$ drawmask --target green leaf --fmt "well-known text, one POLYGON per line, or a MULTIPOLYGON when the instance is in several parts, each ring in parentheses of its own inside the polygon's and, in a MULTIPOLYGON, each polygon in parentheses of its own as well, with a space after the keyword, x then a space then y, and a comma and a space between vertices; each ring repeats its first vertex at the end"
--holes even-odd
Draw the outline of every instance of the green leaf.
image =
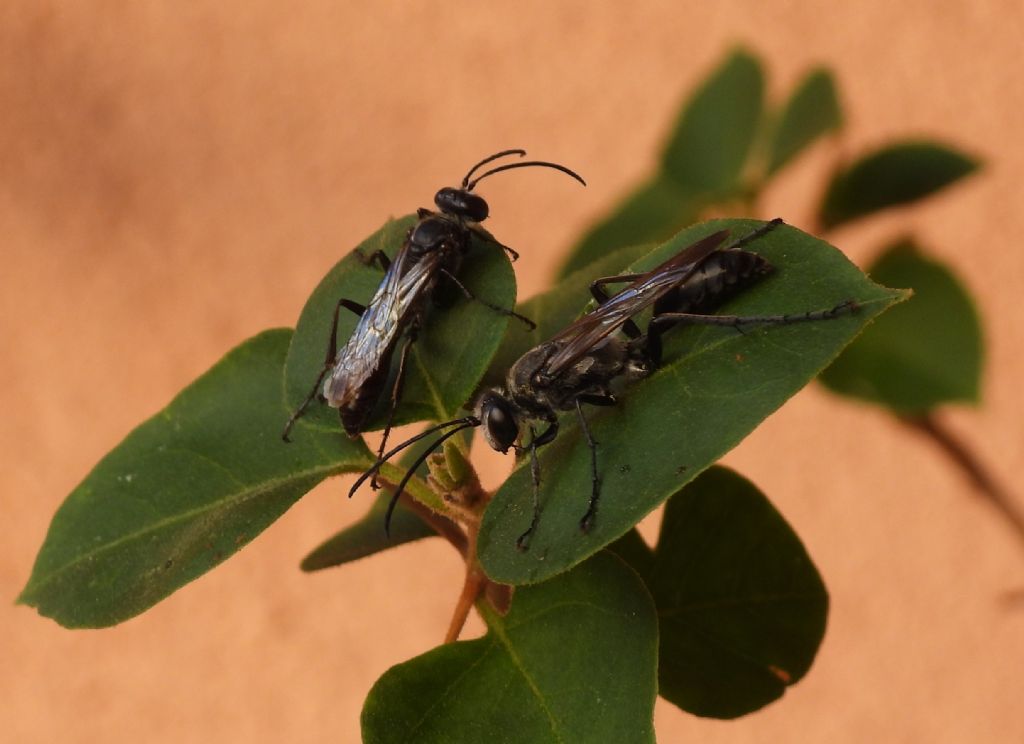
POLYGON ((711 467, 669 500, 647 584, 657 605, 660 622, 659 691, 663 697, 691 714, 728 719, 752 712, 781 697, 787 686, 799 681, 808 671, 824 636, 829 602, 824 584, 800 540, 780 514, 753 484, 727 468, 711 467))
POLYGON ((764 76, 758 59, 743 50, 737 50, 705 81, 685 106, 662 156, 662 171, 679 185, 684 193, 703 196, 711 200, 732 196, 742 190, 741 177, 760 125, 763 112, 764 76))
POLYGON ((983 353, 982 335, 978 313, 967 291, 947 266, 924 256, 913 242, 905 238, 886 249, 868 272, 875 280, 893 286, 910 287, 915 292, 912 300, 888 313, 870 326, 821 376, 822 382, 834 392, 880 404, 902 414, 922 414, 944 403, 957 401, 978 403, 983 353))
POLYGON ((330 474, 364 469, 374 460, 361 441, 330 433, 312 432, 288 446, 279 435, 288 413, 282 399, 281 374, 291 330, 266 331, 239 346, 183 391, 165 409, 136 429, 98 464, 57 510, 29 581, 18 601, 37 607, 40 613, 67 627, 98 627, 112 625, 137 615, 234 554, 281 515, 303 494, 330 474))
POLYGON ((739 49, 710 75, 684 106, 662 156, 660 173, 649 179, 623 200, 610 216, 597 223, 571 252, 559 272, 560 279, 586 267, 614 250, 624 246, 666 240, 682 227, 694 221, 703 208, 718 201, 736 198, 744 193, 742 176, 762 118, 764 79, 758 59, 739 49))
POLYGON ((485 380, 486 385, 498 385, 504 383, 506 373, 515 361, 525 352, 549 338, 581 314, 581 310, 592 296, 589 291, 590 284, 597 278, 621 274, 629 265, 655 248, 653 244, 641 244, 618 249, 563 279, 554 287, 519 304, 516 311, 535 321, 537 327, 529 332, 517 324, 510 324, 499 349, 493 358, 485 380))
MULTIPOLYGON (((385 531, 385 517, 394 489, 381 483, 382 489, 363 518, 339 531, 316 548, 302 560, 301 567, 303 571, 315 571, 340 565, 411 542, 438 534, 401 500, 397 503, 390 522, 390 536, 385 531)), ((433 443, 433 438, 428 438, 407 448, 400 459, 401 470, 410 467, 433 443)), ((463 452, 468 452, 470 437, 468 432, 464 431, 456 436, 456 440, 449 440, 449 444, 459 446, 463 452)), ((437 494, 433 494, 437 502, 420 499, 433 509, 443 509, 443 502, 437 494)), ((424 463, 418 470, 418 474, 426 476, 428 468, 424 463)), ((406 486, 411 495, 416 495, 412 487, 406 486)))
POLYGON ((833 175, 819 212, 819 221, 825 230, 886 208, 908 203, 927 197, 976 170, 980 166, 978 161, 942 144, 926 142, 906 142, 884 147, 839 170, 833 175))
POLYGON ((390 537, 385 533, 384 526, 385 515, 392 493, 390 489, 383 489, 363 518, 341 530, 316 548, 301 561, 301 570, 310 572, 341 565, 407 543, 438 535, 401 501, 396 506, 390 524, 390 537))
POLYGON ((649 581, 655 560, 654 552, 646 543, 637 529, 633 528, 617 540, 612 543, 607 547, 607 551, 612 552, 632 567, 646 584, 649 581))
MULTIPOLYGON (((401 402, 395 418, 395 425, 428 419, 443 420, 451 417, 471 395, 502 339, 509 318, 456 292, 441 277, 437 295, 446 306, 429 308, 426 321, 413 347, 401 402)), ((347 298, 365 305, 374 294, 383 276, 378 268, 365 265, 354 252, 349 254, 336 264, 316 288, 303 309, 289 352, 285 374, 287 397, 293 408, 297 408, 322 369, 334 311, 339 299, 347 298)), ((460 281, 478 297, 500 307, 512 308, 515 303, 515 278, 508 260, 496 244, 475 238, 458 274, 460 281)), ((358 247, 366 257, 381 249, 392 259, 417 217, 410 215, 388 223, 358 247)), ((298 425, 292 439, 301 439, 304 429, 340 430, 337 413, 323 405, 314 405, 298 425)), ((388 381, 366 429, 380 429, 386 424, 393 380, 388 381)), ((353 331, 358 317, 343 309, 338 328, 338 348, 342 347, 353 331)), ((392 366, 397 366, 399 354, 396 348, 392 366)))
POLYGON ((699 205, 693 197, 687 194, 668 177, 660 176, 648 180, 624 199, 613 213, 593 226, 577 245, 573 248, 558 274, 559 278, 564 278, 577 271, 590 268, 596 261, 622 247, 651 242, 660 242, 670 237, 682 227, 694 221, 697 217, 699 205))
MULTIPOLYGON (((527 552, 518 551, 514 544, 530 523, 532 493, 529 464, 521 461, 493 499, 484 516, 478 544, 479 557, 487 574, 498 582, 516 584, 539 582, 571 567, 625 533, 645 515, 743 439, 759 423, 823 369, 872 317, 903 297, 902 293, 874 285, 835 248, 794 228, 783 226, 745 248, 761 253, 776 266, 775 274, 741 295, 728 306, 728 312, 744 315, 795 313, 829 309, 848 299, 860 304, 860 312, 827 321, 750 329, 740 333, 728 328, 697 327, 677 328, 667 334, 664 365, 652 375, 622 391, 620 406, 586 412, 597 443, 601 498, 595 525, 589 534, 581 534, 578 524, 585 511, 590 487, 590 450, 576 428, 573 415, 562 416, 560 437, 540 450, 542 516, 527 552)), ((644 259, 640 268, 650 268, 704 236, 726 226, 740 236, 762 223, 746 220, 718 220, 687 229, 644 259)))
POLYGON ((363 741, 370 744, 442 742, 446 744, 580 742, 591 744, 654 741, 652 718, 656 686, 657 625, 651 599, 636 574, 614 556, 604 553, 549 583, 517 590, 510 613, 504 618, 483 606, 489 630, 482 639, 448 644, 389 670, 378 680, 367 699, 362 714, 363 741))
POLYGON ((754 485, 728 468, 712 466, 669 499, 655 550, 649 548, 634 528, 608 547, 639 573, 655 600, 659 617, 659 694, 682 709, 699 716, 730 718, 749 713, 775 700, 807 673, 823 638, 829 601, 823 582, 795 532, 754 485))
POLYGON ((818 138, 828 133, 838 131, 842 125, 842 115, 834 80, 829 70, 820 68, 809 73, 796 89, 784 107, 772 134, 768 162, 768 174, 774 174, 818 138))

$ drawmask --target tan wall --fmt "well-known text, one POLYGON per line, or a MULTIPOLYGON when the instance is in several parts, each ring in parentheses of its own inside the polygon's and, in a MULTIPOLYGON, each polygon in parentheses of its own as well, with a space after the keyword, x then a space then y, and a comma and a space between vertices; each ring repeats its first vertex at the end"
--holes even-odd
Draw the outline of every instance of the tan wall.
MULTIPOLYGON (((1023 7, 1018 0, 934 3, 517 3, 514 10, 413 3, 269 3, 67 3, 6 0, 0 14, 0 334, 5 351, 0 370, 0 508, 5 516, 0 552, 0 598, 9 603, 23 584, 54 509, 100 456, 235 343, 263 328, 292 324, 306 295, 331 263, 389 216, 427 205, 436 187, 456 179, 476 156, 515 145, 580 169, 590 188, 541 174, 488 182, 493 231, 524 254, 517 266, 523 297, 538 291, 570 241, 648 168, 682 94, 739 40, 768 61, 773 91, 784 91, 813 63, 837 70, 850 125, 841 149, 853 153, 897 135, 926 134, 950 140, 988 160, 986 172, 920 207, 833 236, 854 259, 863 262, 879 242, 908 227, 957 269, 980 300, 990 346, 983 409, 950 411, 948 425, 971 442, 1006 484, 1024 468, 1021 282, 1024 278, 1023 7)), ((661 741, 1006 742, 1024 738, 1019 696, 1024 683, 1024 605, 1009 609, 999 598, 1024 584, 1021 545, 937 452, 874 410, 841 403, 812 387, 793 400, 726 459, 767 491, 803 537, 831 589, 833 608, 824 647, 810 676, 776 705, 736 723, 706 722, 660 705, 657 723, 661 741)), ((442 542, 413 546, 337 571, 302 576, 296 562, 329 528, 358 516, 363 505, 342 499, 343 485, 333 481, 315 491, 236 558, 134 621, 99 632, 67 632, 25 608, 1 607, 0 730, 13 741, 355 741, 362 696, 387 667, 438 642, 460 584, 460 565, 442 542)), ((765 200, 764 213, 808 225, 809 204, 832 154, 826 146, 778 181, 765 200)))

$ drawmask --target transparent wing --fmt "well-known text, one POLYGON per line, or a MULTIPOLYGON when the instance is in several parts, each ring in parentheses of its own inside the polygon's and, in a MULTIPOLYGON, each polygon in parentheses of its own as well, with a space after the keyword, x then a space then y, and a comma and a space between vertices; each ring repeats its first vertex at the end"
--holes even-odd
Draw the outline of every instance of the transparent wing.
POLYGON ((408 316, 436 279, 440 252, 430 252, 413 264, 407 245, 403 245, 390 266, 348 341, 337 353, 333 370, 324 384, 324 396, 330 405, 335 406, 348 399, 383 365, 388 363, 396 342, 404 330, 408 316))
POLYGON ((561 348, 546 361, 543 371, 547 376, 556 376, 594 348, 604 339, 622 327, 628 319, 654 304, 660 298, 691 276, 704 259, 716 251, 728 237, 730 231, 722 230, 689 245, 677 254, 637 279, 624 289, 576 321, 550 340, 554 345, 561 348))

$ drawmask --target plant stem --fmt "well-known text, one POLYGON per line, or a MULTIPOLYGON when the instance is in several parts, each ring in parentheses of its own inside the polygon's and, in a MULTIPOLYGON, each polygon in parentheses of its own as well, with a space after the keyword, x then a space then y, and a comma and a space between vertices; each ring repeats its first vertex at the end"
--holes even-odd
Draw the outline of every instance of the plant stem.
POLYGON ((464 626, 470 611, 475 605, 479 597, 486 592, 491 582, 482 570, 476 558, 477 540, 482 512, 492 496, 483 489, 475 470, 466 459, 460 463, 464 469, 461 475, 461 484, 456 491, 448 495, 447 502, 457 505, 463 516, 467 539, 467 548, 464 555, 466 567, 464 582, 445 636, 444 643, 450 643, 457 640, 464 626))
POLYGON ((462 590, 456 605, 444 640, 446 644, 457 640, 464 626, 470 611, 489 582, 486 576, 477 568, 468 566, 462 590))
POLYGON ((1024 514, 1009 493, 1002 489, 992 476, 965 444, 951 432, 938 422, 934 415, 901 416, 900 420, 910 427, 926 435, 941 448, 960 468, 980 493, 989 501, 1016 532, 1024 545, 1024 514))
POLYGON ((449 643, 457 640, 472 608, 482 595, 498 614, 505 615, 510 607, 513 587, 495 583, 486 576, 476 560, 476 540, 479 528, 479 521, 467 525, 468 537, 468 556, 466 562, 466 573, 462 591, 455 607, 444 642, 449 643))
POLYGON ((418 516, 441 536, 448 540, 464 559, 468 557, 469 541, 466 535, 458 525, 446 516, 437 513, 412 497, 407 493, 403 493, 401 497, 405 505, 415 512, 418 516))
MULTIPOLYGON (((484 573, 476 559, 476 541, 482 513, 491 497, 482 487, 475 471, 467 460, 461 458, 454 484, 446 450, 443 461, 428 461, 429 473, 426 484, 433 493, 440 495, 448 510, 448 515, 438 513, 406 492, 401 495, 404 501, 421 519, 452 544, 463 558, 466 568, 465 578, 444 639, 446 644, 457 640, 473 607, 481 596, 485 597, 501 615, 508 611, 512 588, 493 583, 484 573)), ((385 475, 381 482, 389 483, 385 475)))

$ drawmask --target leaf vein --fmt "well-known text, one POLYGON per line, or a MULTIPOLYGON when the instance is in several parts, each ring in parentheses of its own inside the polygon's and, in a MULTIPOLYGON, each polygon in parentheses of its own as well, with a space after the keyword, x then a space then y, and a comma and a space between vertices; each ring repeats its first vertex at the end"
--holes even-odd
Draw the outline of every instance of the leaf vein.
POLYGON ((276 486, 286 482, 302 480, 320 475, 327 477, 339 466, 336 462, 330 466, 317 467, 286 478, 271 480, 250 489, 243 489, 243 493, 170 516, 155 523, 147 525, 142 529, 127 533, 114 540, 78 555, 66 563, 56 568, 33 587, 36 594, 63 575, 83 563, 93 561, 98 557, 133 541, 142 539, 146 536, 215 510, 236 507, 262 495, 276 486))

